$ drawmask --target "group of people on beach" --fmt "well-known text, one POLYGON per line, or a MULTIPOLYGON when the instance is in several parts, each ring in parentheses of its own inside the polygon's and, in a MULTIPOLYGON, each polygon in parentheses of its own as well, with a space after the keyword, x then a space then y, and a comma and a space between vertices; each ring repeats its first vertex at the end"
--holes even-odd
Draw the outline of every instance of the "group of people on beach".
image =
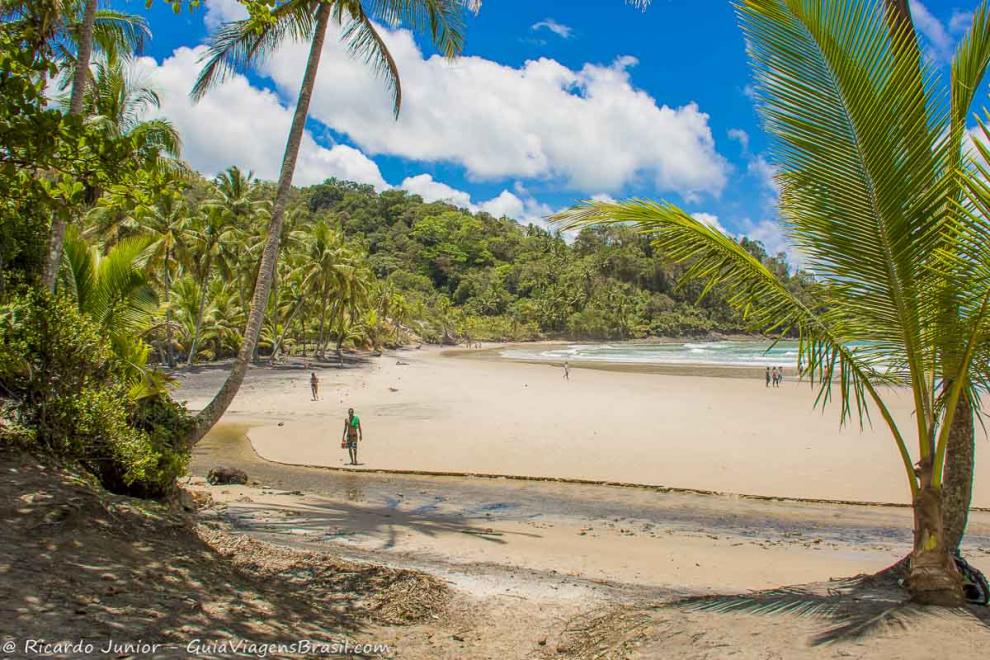
POLYGON ((766 387, 779 387, 781 382, 783 381, 784 373, 784 368, 775 366, 773 367, 766 367, 765 378, 766 387))
MULTIPOLYGON (((357 456, 357 450, 358 442, 363 440, 363 429, 359 418, 355 413, 354 408, 349 408, 347 415, 344 421, 344 426, 341 441, 341 448, 348 450, 350 461, 349 465, 358 465, 357 456)), ((311 390, 311 401, 320 401, 319 385, 320 387, 320 380, 315 372, 311 372, 310 382, 311 390)))

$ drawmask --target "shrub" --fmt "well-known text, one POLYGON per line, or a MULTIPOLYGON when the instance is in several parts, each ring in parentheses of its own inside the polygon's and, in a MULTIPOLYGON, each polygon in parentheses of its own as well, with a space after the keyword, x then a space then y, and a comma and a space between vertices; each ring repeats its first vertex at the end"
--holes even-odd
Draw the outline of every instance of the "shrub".
POLYGON ((0 433, 0 441, 32 445, 35 450, 66 460, 76 461, 94 473, 112 491, 146 497, 161 497, 171 490, 177 477, 184 473, 189 452, 180 441, 192 422, 183 408, 162 394, 136 399, 127 369, 112 351, 108 338, 69 301, 33 291, 16 296, 0 309, 0 390, 5 398, 9 428, 30 429, 30 433, 0 433))

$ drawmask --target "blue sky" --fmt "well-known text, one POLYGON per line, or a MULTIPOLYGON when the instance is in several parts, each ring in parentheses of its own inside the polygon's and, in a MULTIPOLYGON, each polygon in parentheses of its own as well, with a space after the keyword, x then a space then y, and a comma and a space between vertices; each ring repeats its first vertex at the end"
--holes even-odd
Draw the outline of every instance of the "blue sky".
MULTIPOLYGON (((667 198, 734 233, 751 234, 775 250, 787 247, 776 224, 772 166, 765 157, 766 141, 747 91, 749 80, 743 41, 730 4, 722 0, 657 0, 644 12, 616 0, 485 0, 478 16, 469 18, 464 58, 450 65, 433 56, 428 40, 399 28, 382 30, 398 58, 406 102, 398 124, 392 120, 383 87, 370 71, 348 59, 331 33, 324 55, 308 128, 313 139, 305 145, 295 182, 305 185, 329 176, 357 179, 381 188, 398 186, 423 195, 530 221, 592 196, 667 198)), ((185 97, 196 73, 201 45, 219 22, 240 16, 237 0, 206 0, 200 9, 175 15, 163 1, 146 10, 144 0, 113 0, 113 6, 148 16, 155 37, 139 66, 163 100, 161 113, 174 121, 184 136, 186 158, 207 176, 233 163, 274 179, 307 47, 292 44, 245 77, 238 77, 195 106, 185 97)), ((929 57, 944 66, 976 0, 912 0, 912 10, 929 57)))

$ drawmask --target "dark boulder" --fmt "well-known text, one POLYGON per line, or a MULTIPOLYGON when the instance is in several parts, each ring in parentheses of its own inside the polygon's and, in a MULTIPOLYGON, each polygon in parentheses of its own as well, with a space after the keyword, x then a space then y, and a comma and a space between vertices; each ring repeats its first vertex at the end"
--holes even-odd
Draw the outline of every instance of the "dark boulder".
POLYGON ((207 477, 207 481, 212 485, 246 484, 248 480, 248 476, 243 470, 222 466, 217 466, 210 470, 207 477))

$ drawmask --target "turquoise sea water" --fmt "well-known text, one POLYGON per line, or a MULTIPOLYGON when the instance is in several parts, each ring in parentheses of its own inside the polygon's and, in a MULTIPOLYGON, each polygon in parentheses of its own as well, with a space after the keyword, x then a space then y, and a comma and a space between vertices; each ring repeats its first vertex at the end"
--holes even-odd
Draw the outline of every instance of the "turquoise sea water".
POLYGON ((655 344, 618 342, 614 343, 576 343, 564 345, 507 348, 501 352, 505 358, 559 362, 566 360, 581 361, 595 361, 638 364, 694 364, 797 367, 797 341, 781 341, 774 345, 769 341, 726 341, 704 342, 691 342, 655 344))

